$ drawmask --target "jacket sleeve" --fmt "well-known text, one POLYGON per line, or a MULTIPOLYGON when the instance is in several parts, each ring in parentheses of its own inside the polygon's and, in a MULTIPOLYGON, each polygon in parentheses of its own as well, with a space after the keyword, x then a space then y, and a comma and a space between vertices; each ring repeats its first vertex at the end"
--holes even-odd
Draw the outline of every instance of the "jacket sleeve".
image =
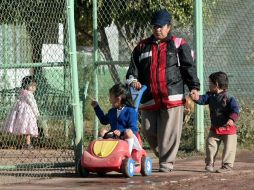
POLYGON ((182 77, 185 83, 188 87, 191 92, 192 89, 196 89, 199 90, 200 88, 200 84, 199 80, 197 76, 196 66, 193 60, 193 58, 191 54, 191 49, 190 47, 185 40, 182 40, 182 42, 180 46, 178 51, 180 63, 181 64, 180 68, 182 77))
POLYGON ((100 121, 101 124, 105 125, 109 124, 109 121, 108 114, 104 114, 104 113, 98 104, 95 108, 94 106, 94 110, 97 116, 100 121))
POLYGON ((207 105, 209 102, 209 96, 210 98, 209 93, 207 93, 203 95, 200 95, 198 100, 197 101, 193 101, 200 105, 207 105))
POLYGON ((126 78, 127 80, 132 78, 137 79, 138 79, 138 70, 137 65, 139 61, 139 57, 140 53, 139 49, 139 45, 135 47, 131 55, 131 58, 128 70, 126 76, 126 78))
POLYGON ((229 100, 229 104, 228 104, 230 108, 231 111, 229 117, 231 119, 235 122, 239 119, 239 116, 240 110, 236 100, 234 97, 231 97, 229 100))

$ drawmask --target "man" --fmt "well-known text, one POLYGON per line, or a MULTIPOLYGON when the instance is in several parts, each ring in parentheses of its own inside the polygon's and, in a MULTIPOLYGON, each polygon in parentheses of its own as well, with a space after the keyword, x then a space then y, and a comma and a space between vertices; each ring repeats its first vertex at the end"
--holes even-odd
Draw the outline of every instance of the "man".
POLYGON ((159 171, 164 172, 168 172, 172 171, 175 160, 179 147, 183 121, 183 115, 185 99, 184 94, 184 85, 185 83, 188 87, 192 97, 198 96, 198 91, 200 87, 199 79, 197 77, 195 64, 191 55, 191 50, 186 41, 182 39, 179 47, 177 49, 175 42, 177 38, 171 35, 171 24, 172 16, 167 10, 163 9, 156 12, 152 19, 151 24, 153 28, 153 36, 141 41, 133 50, 131 61, 126 77, 130 84, 136 89, 140 89, 142 85, 146 85, 148 88, 142 97, 141 106, 142 130, 151 148, 159 159, 159 171))

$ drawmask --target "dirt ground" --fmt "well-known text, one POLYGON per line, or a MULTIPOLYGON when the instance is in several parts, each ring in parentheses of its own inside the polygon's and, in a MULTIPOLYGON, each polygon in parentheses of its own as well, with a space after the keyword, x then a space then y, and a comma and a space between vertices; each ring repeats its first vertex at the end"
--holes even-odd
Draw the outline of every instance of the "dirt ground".
MULTIPOLYGON (((55 189, 64 190, 68 189, 79 190, 95 190, 102 189, 106 190, 113 189, 127 190, 131 189, 146 190, 150 189, 155 190, 159 189, 172 190, 189 190, 193 189, 198 190, 228 190, 226 189, 235 190, 254 190, 254 150, 250 150, 248 151, 242 151, 236 155, 235 170, 229 173, 220 174, 218 173, 208 173, 204 171, 204 161, 203 157, 189 157, 185 159, 177 160, 174 171, 170 173, 162 173, 158 172, 158 160, 153 157, 153 172, 152 176, 146 177, 139 175, 137 175, 131 178, 124 178, 121 174, 113 173, 108 174, 104 177, 99 177, 96 175, 92 175, 87 178, 81 178, 73 174, 68 175, 65 177, 54 177, 47 179, 38 179, 40 180, 33 179, 32 181, 14 184, 12 183, 0 186, 0 190, 6 190, 15 189, 24 190, 22 189, 30 190, 34 189, 38 190, 55 189)), ((220 164, 220 159, 218 158, 215 168, 219 168, 220 164)))

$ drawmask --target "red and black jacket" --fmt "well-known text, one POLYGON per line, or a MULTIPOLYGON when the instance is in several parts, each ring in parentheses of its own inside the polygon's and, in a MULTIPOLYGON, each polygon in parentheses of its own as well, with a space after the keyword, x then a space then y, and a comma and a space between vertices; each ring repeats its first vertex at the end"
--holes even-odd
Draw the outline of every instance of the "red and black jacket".
POLYGON ((174 41, 175 37, 169 34, 167 38, 163 42, 157 43, 155 37, 152 35, 151 37, 141 41, 134 49, 132 53, 131 63, 127 72, 126 78, 129 79, 131 75, 143 85, 147 85, 148 89, 144 94, 141 101, 142 108, 147 109, 155 110, 163 108, 170 108, 182 105, 184 104, 184 83, 188 86, 189 90, 195 89, 199 90, 200 86, 199 80, 196 73, 196 68, 191 55, 191 49, 185 40, 182 40, 179 48, 177 50, 174 41), (178 56, 180 61, 180 66, 178 62, 178 56))

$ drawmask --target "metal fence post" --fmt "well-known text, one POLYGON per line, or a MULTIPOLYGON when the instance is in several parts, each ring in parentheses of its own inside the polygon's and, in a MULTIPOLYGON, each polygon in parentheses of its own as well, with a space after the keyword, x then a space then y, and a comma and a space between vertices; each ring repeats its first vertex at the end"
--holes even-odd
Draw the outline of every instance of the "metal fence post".
POLYGON ((81 109, 79 97, 78 75, 77 68, 77 64, 76 43, 75 27, 74 16, 74 0, 67 0, 67 15, 68 19, 69 35, 70 51, 69 49, 70 58, 70 62, 72 78, 72 83, 73 103, 74 120, 75 130, 75 159, 76 163, 81 157, 83 152, 83 126, 81 120, 81 109))
MULTIPOLYGON (((197 74, 200 80, 200 94, 203 94, 203 88, 204 84, 203 75, 204 70, 203 69, 203 17, 202 4, 202 0, 195 0, 195 28, 196 52, 197 74)), ((204 107, 202 106, 197 106, 196 115, 196 126, 197 130, 196 137, 196 149, 203 152, 204 150, 204 107)))
MULTIPOLYGON (((98 31, 97 18, 97 0, 93 0, 93 49, 93 63, 95 67, 94 70, 94 83, 95 97, 98 102, 98 78, 96 70, 97 70, 96 67, 97 67, 96 63, 98 60, 98 40, 97 35, 98 31)), ((97 139, 98 137, 98 119, 95 115, 94 122, 94 126, 93 133, 94 139, 97 139)))

